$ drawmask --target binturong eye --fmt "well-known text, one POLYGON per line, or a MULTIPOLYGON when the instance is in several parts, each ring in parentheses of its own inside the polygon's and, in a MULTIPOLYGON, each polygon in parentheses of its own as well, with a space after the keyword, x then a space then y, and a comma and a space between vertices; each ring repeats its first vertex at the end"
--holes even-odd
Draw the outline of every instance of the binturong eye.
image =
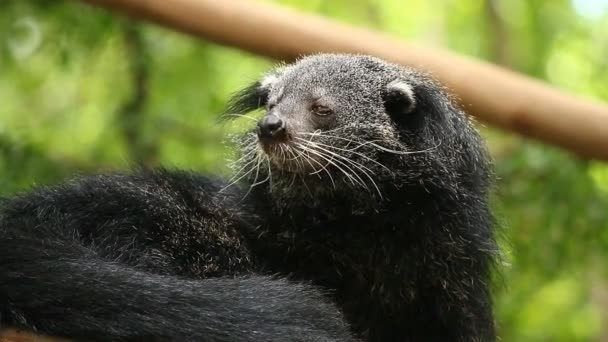
POLYGON ((316 103, 312 105, 311 110, 315 115, 322 116, 328 116, 333 114, 334 113, 333 110, 326 106, 316 103))

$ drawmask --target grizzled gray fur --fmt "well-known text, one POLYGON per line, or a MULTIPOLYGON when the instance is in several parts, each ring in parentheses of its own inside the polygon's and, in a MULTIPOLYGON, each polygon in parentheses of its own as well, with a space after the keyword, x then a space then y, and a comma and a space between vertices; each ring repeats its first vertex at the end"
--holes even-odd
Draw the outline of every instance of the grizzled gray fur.
POLYGON ((497 252, 488 197, 492 181, 491 165, 482 140, 467 118, 437 82, 422 73, 367 56, 319 54, 276 69, 236 94, 228 105, 227 116, 242 116, 261 107, 265 113, 237 142, 241 152, 232 180, 224 181, 184 171, 152 170, 79 178, 57 186, 40 188, 0 201, 0 326, 10 326, 78 340, 285 341, 488 341, 496 340, 489 287, 491 268, 497 252))

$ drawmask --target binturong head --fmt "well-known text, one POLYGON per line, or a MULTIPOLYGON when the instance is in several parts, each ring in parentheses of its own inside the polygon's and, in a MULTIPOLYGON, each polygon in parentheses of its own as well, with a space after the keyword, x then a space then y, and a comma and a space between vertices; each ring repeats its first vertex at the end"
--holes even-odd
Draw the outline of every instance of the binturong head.
POLYGON ((264 115, 241 140, 242 156, 237 166, 236 178, 247 180, 249 186, 264 188, 280 198, 294 199, 298 196, 307 196, 314 201, 327 196, 356 197, 381 201, 392 193, 414 187, 429 189, 436 188, 453 190, 457 187, 474 187, 484 190, 489 180, 489 164, 483 143, 463 112, 457 108, 444 90, 436 81, 420 72, 368 56, 339 54, 318 54, 303 58, 292 64, 281 66, 265 74, 261 79, 235 94, 228 104, 227 115, 238 116, 260 108, 264 108, 264 115))

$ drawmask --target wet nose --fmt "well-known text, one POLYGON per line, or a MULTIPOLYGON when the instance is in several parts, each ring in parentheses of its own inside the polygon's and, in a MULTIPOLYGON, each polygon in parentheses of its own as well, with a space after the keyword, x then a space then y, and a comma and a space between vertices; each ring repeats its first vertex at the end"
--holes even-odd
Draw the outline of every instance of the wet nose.
POLYGON ((266 115, 258 122, 257 127, 257 131, 259 139, 266 143, 270 143, 284 138, 285 134, 285 124, 278 116, 274 115, 266 115))

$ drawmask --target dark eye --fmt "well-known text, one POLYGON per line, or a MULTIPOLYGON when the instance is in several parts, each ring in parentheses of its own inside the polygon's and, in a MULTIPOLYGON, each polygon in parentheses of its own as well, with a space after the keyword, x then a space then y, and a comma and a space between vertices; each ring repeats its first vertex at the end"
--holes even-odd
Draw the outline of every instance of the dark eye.
POLYGON ((268 103, 266 107, 267 107, 267 111, 269 111, 273 109, 274 107, 275 109, 276 103, 268 103))
POLYGON ((313 104, 311 108, 311 111, 315 114, 321 116, 327 116, 333 114, 333 110, 326 106, 325 106, 318 104, 313 104))

